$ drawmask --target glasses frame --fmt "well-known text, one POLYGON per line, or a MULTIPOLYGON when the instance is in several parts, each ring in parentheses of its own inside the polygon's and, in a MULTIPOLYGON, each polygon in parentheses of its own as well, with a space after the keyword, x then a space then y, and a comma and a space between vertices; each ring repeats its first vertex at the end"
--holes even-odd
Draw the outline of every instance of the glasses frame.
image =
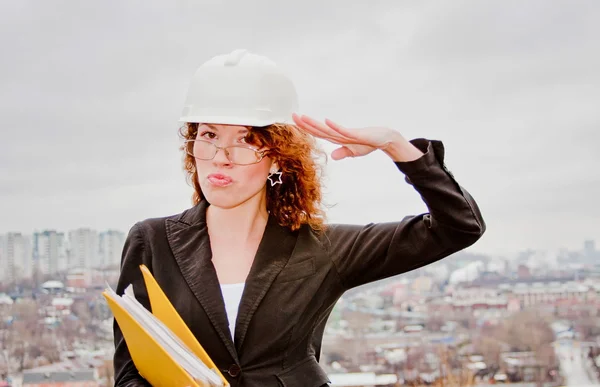
POLYGON ((258 150, 251 146, 237 145, 231 145, 222 147, 215 144, 209 141, 203 140, 184 140, 185 148, 185 153, 190 156, 196 159, 206 161, 213 160, 216 156, 219 150, 223 150, 227 159, 228 159, 230 163, 241 166, 252 165, 259 163, 265 157, 269 150, 270 149, 258 150), (228 150, 230 148, 241 148, 248 149, 254 151, 257 156, 257 161, 251 163, 245 164, 241 164, 233 162, 230 157, 228 150), (216 150, 212 158, 207 159, 203 158, 200 158, 193 154, 193 147, 191 153, 186 145, 190 143, 195 143, 200 142, 212 145, 216 150))

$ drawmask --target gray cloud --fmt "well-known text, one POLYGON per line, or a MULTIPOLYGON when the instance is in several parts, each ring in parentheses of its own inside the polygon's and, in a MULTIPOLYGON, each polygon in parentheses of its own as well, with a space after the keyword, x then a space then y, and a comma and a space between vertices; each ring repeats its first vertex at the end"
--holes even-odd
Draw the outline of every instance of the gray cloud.
MULTIPOLYGON (((197 66, 210 57, 242 46, 270 57, 287 69, 298 85, 302 111, 320 118, 328 117, 349 125, 388 125, 399 129, 408 137, 442 138, 447 146, 448 166, 482 206, 490 231, 473 249, 490 252, 535 247, 578 247, 584 238, 600 238, 598 233, 600 177, 595 168, 600 160, 595 147, 599 140, 600 58, 598 47, 600 5, 595 1, 459 1, 451 2, 383 1, 349 4, 344 2, 286 4, 274 2, 178 2, 167 7, 163 2, 128 3, 4 2, 0 7, 0 45, 4 60, 0 62, 0 115, 2 119, 0 150, 0 232, 52 228, 67 229, 81 226, 127 228, 138 219, 175 213, 187 207, 191 190, 184 181, 178 152, 177 121, 190 77, 197 66)), ((393 220, 425 208, 382 154, 361 159, 329 163, 326 184, 328 202, 337 203, 330 211, 331 221, 358 222, 393 220)))

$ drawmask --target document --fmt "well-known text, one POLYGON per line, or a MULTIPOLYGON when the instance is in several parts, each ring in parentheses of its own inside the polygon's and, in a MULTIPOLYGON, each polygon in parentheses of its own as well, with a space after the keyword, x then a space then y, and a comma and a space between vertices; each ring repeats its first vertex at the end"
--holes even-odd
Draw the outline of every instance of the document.
POLYGON ((217 368, 172 306, 146 267, 141 267, 143 272, 153 310, 155 305, 160 306, 160 314, 157 316, 144 307, 135 297, 132 284, 126 288, 123 295, 118 295, 108 284, 103 294, 109 305, 122 332, 133 361, 140 374, 154 386, 160 386, 225 387, 230 385, 217 368), (174 330, 178 332, 182 337, 175 334, 174 330))

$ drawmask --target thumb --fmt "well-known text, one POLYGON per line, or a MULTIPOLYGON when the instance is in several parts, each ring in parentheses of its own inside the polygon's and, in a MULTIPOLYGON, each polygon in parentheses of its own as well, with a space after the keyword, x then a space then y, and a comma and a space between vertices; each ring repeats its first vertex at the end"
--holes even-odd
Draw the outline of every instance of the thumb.
POLYGON ((348 148, 346 146, 342 146, 342 147, 335 149, 331 154, 332 159, 335 160, 340 160, 349 157, 353 157, 354 155, 352 151, 348 148))

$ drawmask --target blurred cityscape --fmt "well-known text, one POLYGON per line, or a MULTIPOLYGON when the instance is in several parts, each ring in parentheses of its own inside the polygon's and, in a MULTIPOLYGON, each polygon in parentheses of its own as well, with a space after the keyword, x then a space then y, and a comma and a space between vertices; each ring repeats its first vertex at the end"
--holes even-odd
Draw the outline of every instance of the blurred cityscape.
MULTIPOLYGON (((542 251, 526 250, 509 257, 462 252, 421 269, 351 290, 338 302, 329 320, 324 338, 320 362, 330 376, 332 386, 395 386, 399 385, 484 386, 503 383, 519 386, 600 386, 600 253, 592 240, 584 241, 580 250, 542 251)), ((0 386, 112 386, 112 315, 101 294, 107 283, 116 286, 125 234, 114 230, 79 229, 66 233, 51 230, 25 235, 17 233, 0 234, 0 386)))

